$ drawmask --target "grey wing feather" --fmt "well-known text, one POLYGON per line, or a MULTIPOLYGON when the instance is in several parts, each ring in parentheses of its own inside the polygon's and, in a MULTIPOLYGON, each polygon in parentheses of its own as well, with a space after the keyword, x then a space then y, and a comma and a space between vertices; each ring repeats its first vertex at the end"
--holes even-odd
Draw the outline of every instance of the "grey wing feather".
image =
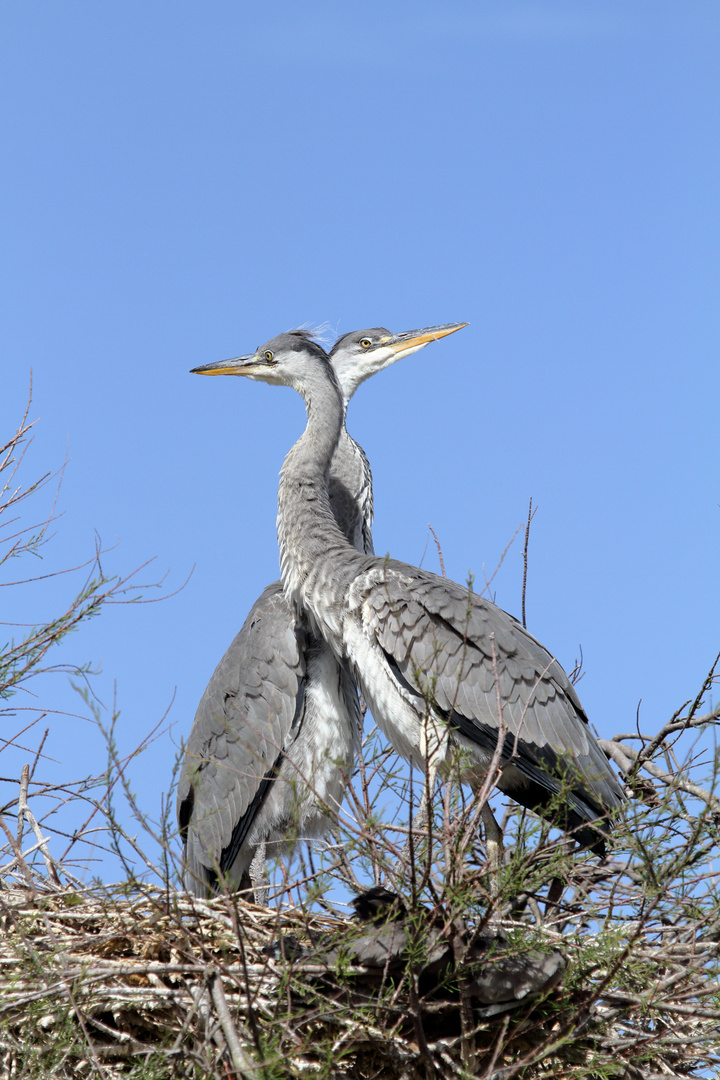
POLYGON ((264 778, 273 768, 302 708, 305 673, 305 636, 278 581, 267 587, 253 606, 245 622, 218 665, 200 701, 186 747, 178 785, 177 803, 178 819, 185 838, 188 885, 195 879, 204 895, 203 880, 218 867, 239 823, 256 802, 264 778))
POLYGON ((364 615, 397 675, 418 694, 429 693, 439 712, 447 717, 463 736, 491 750, 495 747, 499 725, 493 654, 507 735, 502 759, 507 763, 518 739, 517 755, 512 762, 529 784, 547 788, 549 793, 559 790, 557 778, 567 771, 572 777, 571 803, 580 800, 574 808, 585 821, 620 804, 623 792, 597 743, 575 691, 560 664, 517 620, 493 604, 450 581, 395 561, 387 561, 384 579, 368 589, 363 603, 364 615))
POLYGON ((546 951, 532 950, 524 954, 512 955, 499 951, 486 962, 484 966, 474 972, 472 979, 464 989, 478 1001, 480 1015, 487 1017, 497 1015, 532 1001, 540 995, 548 993, 561 979, 567 965, 567 958, 558 950, 546 951))

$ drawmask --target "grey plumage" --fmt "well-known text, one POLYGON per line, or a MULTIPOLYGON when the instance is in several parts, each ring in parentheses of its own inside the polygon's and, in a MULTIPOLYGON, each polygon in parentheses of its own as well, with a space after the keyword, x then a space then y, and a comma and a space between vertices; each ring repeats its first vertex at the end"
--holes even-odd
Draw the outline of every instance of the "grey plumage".
POLYGON ((202 896, 215 884, 219 870, 233 887, 257 887, 259 882, 248 878, 253 857, 263 843, 278 844, 281 851, 292 847, 298 837, 321 834, 341 802, 360 721, 356 689, 350 676, 321 640, 314 639, 286 601, 279 581, 266 588, 216 669, 201 699, 186 748, 178 785, 178 821, 184 837, 185 884, 189 891, 202 896))
POLYGON ((501 756, 502 773, 498 787, 525 805, 538 806, 562 790, 567 826, 580 829, 578 836, 583 842, 597 844, 597 839, 581 827, 620 802, 620 788, 590 729, 578 696, 559 663, 520 623, 497 606, 446 579, 390 560, 381 576, 366 575, 353 588, 352 603, 382 652, 399 685, 416 699, 417 712, 425 710, 425 696, 431 691, 435 709, 454 731, 454 741, 478 760, 477 779, 481 780, 497 743, 498 716, 493 659, 494 647, 498 686, 507 733, 501 756))
MULTIPOLYGON (((394 560, 365 555, 352 549, 334 522, 327 494, 327 469, 342 429, 343 405, 337 379, 322 349, 313 343, 289 351, 279 337, 253 355, 237 359, 234 372, 272 383, 293 386, 305 399, 309 423, 283 464, 279 493, 278 532, 284 589, 298 610, 306 614, 314 632, 323 637, 340 659, 348 663, 375 718, 399 752, 420 767, 434 754, 438 763, 449 761, 452 748, 468 752, 463 776, 476 786, 487 770, 500 731, 494 669, 507 733, 502 753, 499 787, 523 805, 542 811, 559 795, 564 806, 557 823, 576 830, 579 840, 603 851, 604 816, 622 803, 623 793, 591 730, 573 687, 557 661, 510 615, 455 583, 394 560)), ((400 358, 452 329, 431 328, 398 335, 376 348, 392 348, 400 358)))
POLYGON ((486 1019, 530 1004, 559 984, 568 962, 563 953, 555 948, 511 946, 501 929, 472 930, 461 918, 449 919, 420 907, 411 918, 401 897, 381 887, 374 887, 353 900, 358 921, 317 939, 310 948, 302 945, 293 937, 279 941, 267 951, 277 959, 291 960, 308 981, 320 982, 326 990, 341 995, 370 997, 382 984, 400 984, 411 967, 422 1010, 432 1002, 436 1018, 438 1002, 457 1003, 461 992, 470 997, 476 1018, 486 1019), (338 966, 342 974, 338 980, 338 966))
MULTIPOLYGON (((266 588, 214 672, 200 702, 186 747, 178 783, 177 814, 184 845, 185 885, 200 896, 216 884, 218 871, 232 887, 258 886, 258 874, 251 872, 252 861, 265 843, 276 845, 276 851, 291 848, 299 836, 315 836, 325 831, 342 798, 360 726, 359 705, 353 679, 321 638, 313 635, 276 582, 266 588)), ((328 485, 332 515, 347 542, 364 553, 372 553, 372 475, 364 453, 342 426, 329 470, 328 485)), ((375 351, 369 358, 361 342, 392 336, 384 327, 349 333, 338 340, 330 355, 340 380, 345 406, 361 382, 396 359, 392 351, 381 361, 375 351)), ((311 338, 298 330, 282 336, 287 347, 296 348, 311 338)), ((205 372, 224 371, 223 365, 206 365, 205 372)))

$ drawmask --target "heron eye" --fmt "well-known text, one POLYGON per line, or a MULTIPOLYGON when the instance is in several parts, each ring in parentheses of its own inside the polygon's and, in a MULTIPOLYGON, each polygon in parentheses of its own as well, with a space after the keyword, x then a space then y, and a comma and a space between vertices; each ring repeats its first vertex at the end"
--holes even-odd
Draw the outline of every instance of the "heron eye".
POLYGON ((264 356, 266 360, 266 361, 271 362, 273 359, 273 354, 272 352, 268 350, 269 351, 265 351, 264 356))
POLYGON ((370 347, 372 343, 370 339, 366 338, 360 340, 360 346, 366 349, 370 347))

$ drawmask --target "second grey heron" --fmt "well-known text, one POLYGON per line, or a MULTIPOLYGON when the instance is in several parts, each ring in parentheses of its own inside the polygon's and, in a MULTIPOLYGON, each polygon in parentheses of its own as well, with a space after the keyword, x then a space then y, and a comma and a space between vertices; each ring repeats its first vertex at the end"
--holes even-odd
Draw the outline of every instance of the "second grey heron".
MULTIPOLYGON (((257 897, 264 897, 265 844, 274 844, 280 850, 291 848, 298 837, 313 837, 326 831, 342 800, 360 726, 359 705, 353 679, 321 638, 314 636, 283 593, 280 581, 266 587, 217 667, 200 701, 186 747, 178 783, 177 816, 184 843, 184 881, 189 891, 202 896, 222 878, 232 888, 254 889, 257 897)), ((329 497, 333 516, 347 541, 360 552, 372 553, 372 475, 363 451, 343 427, 329 467, 329 497)), ((344 407, 364 380, 393 363, 403 354, 388 330, 377 327, 345 334, 335 344, 329 355, 342 389, 344 407)), ((303 347, 310 336, 297 330, 282 336, 288 347, 303 347)))
MULTIPOLYGON (((195 370, 209 374, 232 374, 295 388, 306 401, 307 428, 288 454, 282 469, 278 500, 278 533, 284 589, 299 611, 307 614, 314 631, 328 642, 339 659, 349 664, 374 717, 398 751, 414 765, 433 771, 459 749, 463 778, 478 789, 500 746, 498 787, 520 804, 541 812, 553 809, 555 820, 596 852, 603 853, 608 814, 623 802, 623 792, 594 736, 574 688, 557 660, 510 615, 465 587, 407 564, 353 550, 335 522, 328 498, 327 470, 342 430, 344 407, 338 380, 322 347, 308 340, 293 346, 281 335, 250 355, 195 370), (503 727, 508 737, 499 742, 503 727)), ((399 355, 408 355, 425 342, 424 330, 394 336, 399 355)))

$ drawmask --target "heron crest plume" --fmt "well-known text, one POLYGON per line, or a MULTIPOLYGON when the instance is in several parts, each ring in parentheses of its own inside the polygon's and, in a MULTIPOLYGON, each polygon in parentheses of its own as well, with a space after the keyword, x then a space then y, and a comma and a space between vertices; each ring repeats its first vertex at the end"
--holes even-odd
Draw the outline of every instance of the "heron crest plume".
POLYGON ((328 352, 328 346, 334 343, 337 336, 329 321, 325 321, 314 325, 308 322, 289 332, 292 333, 299 333, 305 335, 307 339, 321 345, 328 352))

